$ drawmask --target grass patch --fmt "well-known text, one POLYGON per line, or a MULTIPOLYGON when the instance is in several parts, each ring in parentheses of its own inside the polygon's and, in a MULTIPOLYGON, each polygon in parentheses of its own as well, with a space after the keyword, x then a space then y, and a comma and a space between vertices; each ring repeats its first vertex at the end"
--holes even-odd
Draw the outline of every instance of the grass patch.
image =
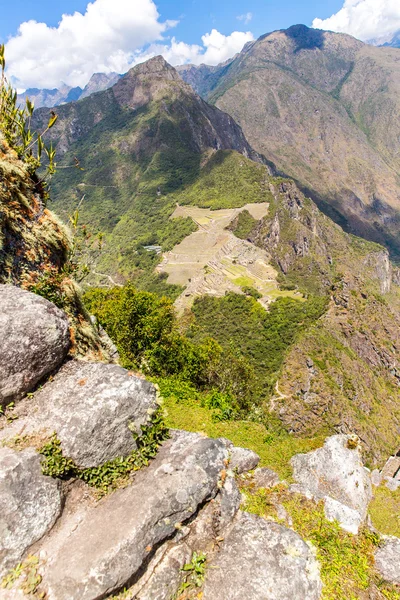
POLYGON ((388 489, 384 484, 379 487, 374 489, 374 496, 369 509, 370 516, 375 527, 383 534, 400 537, 400 488, 393 492, 388 489))
POLYGON ((246 499, 244 509, 252 513, 277 520, 275 505, 282 504, 292 521, 292 528, 305 540, 311 542, 317 551, 317 557, 321 566, 321 577, 324 585, 321 600, 357 600, 370 597, 392 600, 399 600, 400 596, 398 589, 394 586, 384 583, 374 569, 374 553, 380 541, 378 536, 365 528, 356 537, 342 530, 337 522, 330 522, 325 518, 323 502, 317 503, 298 494, 290 494, 284 485, 271 490, 261 489, 254 492, 250 487, 244 488, 246 499))
POLYGON ((168 427, 201 433, 213 438, 224 437, 228 438, 237 446, 249 448, 257 453, 261 457, 260 466, 266 466, 274 470, 284 479, 290 479, 292 475, 290 460, 295 454, 308 452, 322 446, 326 437, 304 438, 296 438, 284 432, 273 433, 263 424, 245 420, 221 421, 215 419, 215 410, 206 406, 202 406, 202 396, 189 386, 183 391, 181 385, 178 389, 172 385, 170 379, 167 386, 164 382, 160 381, 160 389, 163 400, 163 405, 166 410, 166 423, 168 427))

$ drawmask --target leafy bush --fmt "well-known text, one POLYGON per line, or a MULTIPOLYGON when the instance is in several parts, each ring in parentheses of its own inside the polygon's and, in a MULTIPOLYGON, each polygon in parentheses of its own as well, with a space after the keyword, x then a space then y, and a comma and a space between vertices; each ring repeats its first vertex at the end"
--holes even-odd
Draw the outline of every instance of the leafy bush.
POLYGON ((207 296, 196 299, 192 309, 196 319, 192 329, 194 339, 200 341, 206 337, 212 337, 225 349, 234 347, 239 355, 248 361, 253 370, 254 388, 262 397, 272 391, 278 373, 287 351, 301 333, 321 316, 326 308, 326 298, 313 297, 304 302, 288 298, 278 298, 266 312, 253 298, 232 293, 228 293, 222 298, 207 296))
MULTIPOLYGON (((252 388, 255 373, 246 358, 230 347, 224 348, 209 336, 203 336, 201 341, 192 339, 181 332, 175 314, 172 301, 164 297, 160 298, 152 293, 137 290, 129 284, 123 287, 110 290, 92 289, 85 294, 85 301, 90 311, 94 314, 118 347, 122 365, 127 368, 141 369, 148 375, 164 378, 172 376, 200 390, 215 389, 232 398, 231 415, 249 410, 254 394, 252 388)), ((228 413, 224 408, 225 419, 228 413)))
POLYGON ((261 298, 263 296, 262 295, 258 290, 251 286, 242 286, 241 289, 244 294, 253 298, 256 300, 261 298))
POLYGON ((241 239, 247 239, 257 223, 257 220, 253 218, 247 210, 243 210, 238 216, 235 220, 231 227, 230 227, 235 236, 241 239))

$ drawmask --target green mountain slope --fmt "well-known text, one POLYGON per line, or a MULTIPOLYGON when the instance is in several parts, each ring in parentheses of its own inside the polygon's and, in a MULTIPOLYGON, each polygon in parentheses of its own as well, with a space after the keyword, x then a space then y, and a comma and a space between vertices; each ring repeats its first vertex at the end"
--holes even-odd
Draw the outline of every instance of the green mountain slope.
POLYGON ((353 233, 385 244, 398 259, 400 248, 400 146, 399 53, 397 49, 371 47, 346 35, 309 29, 299 25, 263 36, 253 43, 248 44, 232 62, 219 68, 189 67, 180 71, 182 76, 215 105, 231 114, 240 125, 251 145, 275 164, 280 171, 293 178, 318 202, 320 207, 353 233))
MULTIPOLYGON (((400 423, 398 356, 399 287, 391 281, 398 278, 383 247, 345 233, 289 180, 273 176, 268 166, 252 151, 238 126, 225 114, 202 101, 162 59, 156 59, 134 69, 111 89, 58 109, 59 119, 51 133, 61 153, 60 168, 53 182, 54 206, 65 217, 79 207, 81 223, 105 234, 101 250, 89 241, 90 282, 109 287, 132 278, 137 287, 170 294, 180 308, 178 346, 172 346, 160 363, 165 366, 176 355, 185 363, 186 356, 199 351, 179 337, 182 333, 201 349, 211 335, 223 349, 225 363, 211 369, 222 391, 234 363, 240 389, 247 386, 247 393, 234 401, 240 406, 240 413, 265 425, 272 436, 281 431, 309 438, 337 431, 356 431, 364 442, 371 464, 379 463, 396 448, 400 423), (149 246, 168 250, 173 273, 181 268, 189 284, 183 293, 179 286, 171 287, 154 269, 161 259, 149 246), (211 210, 185 209, 184 205, 230 211, 223 228, 202 225, 202 219, 212 222, 211 210), (179 253, 181 239, 203 239, 203 245, 179 253), (263 202, 261 213, 241 212, 234 209, 263 202), (212 258, 202 262, 206 249, 212 258), (178 217, 170 219, 179 204, 178 217), (190 296, 193 304, 180 302, 190 296), (252 276, 249 284, 244 273, 252 276), (265 310, 277 298, 276 304, 265 310)), ((113 313, 116 290, 99 298, 99 316, 113 313)), ((341 59, 342 74, 358 49, 350 37, 348 46, 341 59)), ((47 117, 47 111, 36 111, 34 125, 41 129, 47 117)), ((234 415, 225 398, 221 414, 234 415)), ((334 73, 330 85, 337 86, 338 75, 334 73)), ((119 331, 119 323, 113 322, 114 331, 119 331)), ((180 366, 174 376, 184 374, 180 366)))
MULTIPOLYGON (((101 255, 93 247, 91 253, 92 271, 123 279, 137 275, 155 262, 156 257, 143 248, 154 244, 168 250, 197 227, 190 218, 168 221, 177 203, 201 202, 200 196, 213 186, 217 190, 213 202, 215 207, 227 205, 242 206, 249 202, 263 201, 267 193, 264 180, 268 171, 246 141, 241 130, 229 116, 203 102, 162 58, 158 57, 134 68, 109 90, 95 94, 81 101, 57 108, 58 122, 46 137, 57 145, 60 167, 52 183, 52 194, 55 209, 65 218, 79 208, 81 222, 89 225, 92 231, 105 234, 101 255), (78 160, 79 168, 73 166, 78 160), (260 162, 255 163, 247 156, 260 162)), ((35 112, 33 122, 36 129, 43 129, 49 111, 42 109, 35 112)))

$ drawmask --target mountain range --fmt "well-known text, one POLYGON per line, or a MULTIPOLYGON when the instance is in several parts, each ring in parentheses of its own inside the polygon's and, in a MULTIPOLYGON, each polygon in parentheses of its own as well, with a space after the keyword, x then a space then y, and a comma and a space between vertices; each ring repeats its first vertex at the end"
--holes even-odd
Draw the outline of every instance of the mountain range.
POLYGON ((180 69, 180 74, 207 100, 232 115, 241 126, 250 144, 272 162, 280 172, 292 177, 306 194, 311 196, 323 210, 349 231, 384 244, 390 249, 393 257, 398 257, 400 246, 399 214, 400 206, 400 138, 399 134, 400 96, 399 50, 392 48, 378 48, 363 43, 350 36, 317 30, 300 25, 266 35, 247 45, 232 61, 218 68, 187 66, 180 69))
MULTIPOLYGON (((392 189, 372 166, 382 165, 395 194, 395 155, 391 166, 382 158, 388 150, 383 143, 377 150, 333 94, 332 88, 355 74, 366 47, 348 36, 297 30, 275 33, 247 46, 241 55, 220 70, 213 68, 206 78, 206 68, 186 70, 194 76, 200 72, 197 88, 204 83, 215 104, 206 103, 178 72, 159 56, 135 67, 107 90, 57 108, 58 123, 44 136, 58 146, 58 171, 51 184, 52 206, 65 220, 78 209, 80 223, 92 233, 86 246, 79 251, 91 270, 86 284, 107 287, 132 281, 137 287, 174 297, 183 327, 195 339, 215 338, 223 347, 233 343, 237 352, 251 362, 258 392, 258 409, 276 414, 286 430, 301 436, 354 431, 362 438, 371 464, 378 462, 396 446, 400 424, 397 358, 398 321, 400 317, 399 275, 384 247, 346 232, 328 215, 370 238, 378 230, 383 241, 395 249, 395 218, 386 218, 389 210, 382 199, 369 205, 364 176, 368 169, 371 187, 380 185, 381 194, 392 189), (290 332, 281 325, 264 326, 265 310, 278 299, 275 310, 289 318, 290 332), (303 167, 322 144, 329 150, 332 159, 303 167), (362 158, 365 169, 344 180, 342 166, 362 158), (223 108, 231 108, 259 152, 254 151, 239 125, 223 108), (286 171, 297 169, 297 183, 282 176, 283 164, 286 171), (301 173, 308 175, 307 185, 299 183, 301 173), (338 187, 334 202, 331 197, 333 184, 338 187), (94 241, 96 232, 101 234, 101 246, 94 241), (276 60, 259 58, 264 52, 276 60), (321 130, 326 130, 326 140, 321 142, 321 130), (302 68, 303 79, 293 74, 302 68), (296 161, 303 148, 303 162, 296 161), (295 316, 304 302, 302 316, 295 316), (354 188, 361 197, 356 202, 354 188)), ((39 131, 46 128, 49 111, 43 107, 35 112, 31 124, 39 131)), ((374 129, 377 141, 382 131, 379 119, 374 129)), ((394 50, 371 49, 385 56, 394 50)))
POLYGON ((26 98, 29 98, 36 108, 45 107, 54 107, 66 103, 79 100, 84 98, 95 92, 102 91, 113 85, 121 76, 116 73, 112 72, 107 74, 103 73, 97 73, 93 74, 88 83, 84 88, 79 87, 72 87, 64 84, 58 88, 50 89, 29 88, 22 93, 18 94, 18 102, 21 104, 25 103, 26 98))

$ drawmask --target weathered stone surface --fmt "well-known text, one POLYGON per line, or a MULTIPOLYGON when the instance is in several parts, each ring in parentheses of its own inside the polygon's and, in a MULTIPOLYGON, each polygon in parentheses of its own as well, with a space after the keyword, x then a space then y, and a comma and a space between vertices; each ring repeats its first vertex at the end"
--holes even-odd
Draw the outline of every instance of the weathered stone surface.
POLYGON ((309 546, 293 531, 271 521, 267 521, 260 517, 246 513, 239 513, 237 520, 224 542, 221 550, 207 570, 203 600, 278 600, 316 600, 320 597, 322 586, 319 574, 319 566, 309 546))
POLYGON ((14 568, 21 559, 28 548, 42 537, 54 524, 61 511, 61 495, 59 483, 55 480, 42 474, 40 463, 40 456, 33 450, 29 449, 19 452, 5 447, 0 449, 0 576, 4 575, 9 569, 14 568))
POLYGON ((386 538, 384 543, 377 551, 375 555, 375 566, 384 579, 395 584, 400 584, 400 538, 390 537, 391 538, 386 538))
POLYGON ((219 509, 219 521, 218 526, 220 531, 224 530, 232 521, 240 507, 241 501, 241 494, 234 477, 228 473, 224 483, 224 485, 220 492, 219 498, 220 502, 219 509))
POLYGON ((271 488, 277 485, 280 481, 279 476, 273 471, 267 468, 258 468, 254 471, 253 480, 254 483, 257 488, 271 488))
POLYGON ((21 414, 19 418, 0 432, 0 439, 8 439, 20 434, 31 435, 40 432, 43 436, 55 433, 60 440, 64 455, 72 459, 81 468, 94 467, 120 456, 126 456, 137 447, 132 435, 133 431, 141 435, 141 426, 146 424, 157 407, 156 391, 153 385, 145 380, 130 375, 128 371, 116 365, 78 361, 69 361, 59 372, 53 381, 49 382, 31 398, 24 401, 18 409, 20 413, 27 411, 25 417, 21 414))
POLYGON ((395 491, 399 488, 400 488, 400 479, 390 478, 392 477, 386 477, 385 480, 385 485, 389 490, 394 492, 395 491))
POLYGON ((364 520, 360 512, 328 496, 325 499, 325 515, 328 520, 332 521, 337 520, 343 529, 355 535, 357 534, 360 526, 364 520))
POLYGON ((378 469, 374 469, 371 473, 371 482, 373 486, 378 487, 381 485, 382 481, 382 475, 378 469))
POLYGON ((369 474, 362 464, 360 450, 354 436, 344 435, 336 435, 327 439, 323 447, 309 453, 296 455, 291 461, 296 481, 315 498, 322 499, 331 498, 327 512, 327 517, 331 519, 337 519, 341 524, 343 528, 353 533, 357 533, 360 523, 364 521, 367 515, 368 505, 372 497, 372 488, 369 474), (339 504, 344 505, 343 509, 339 504))
POLYGON ((256 468, 261 458, 253 451, 248 449, 233 446, 229 449, 230 455, 230 459, 229 468, 239 474, 249 471, 256 468))
POLYGON ((182 576, 182 567, 191 561, 192 552, 188 545, 183 542, 167 549, 160 548, 159 555, 154 563, 149 565, 148 571, 150 576, 145 584, 132 592, 128 597, 137 600, 171 600, 179 587, 182 576))
POLYGON ((90 506, 82 517, 69 524, 67 520, 51 538, 43 543, 40 553, 47 558, 43 573, 43 586, 49 600, 91 600, 102 598, 123 586, 134 577, 155 546, 174 533, 178 524, 190 518, 205 500, 214 496, 218 489, 218 479, 228 452, 221 441, 206 438, 185 432, 173 432, 173 438, 164 443, 153 462, 146 468, 137 473, 132 484, 126 488, 118 490, 95 506, 90 506))
POLYGON ((40 380, 60 366, 67 354, 70 346, 69 324, 67 316, 52 303, 39 296, 10 285, 0 285, 0 406, 21 399, 27 392, 31 391, 40 380))

